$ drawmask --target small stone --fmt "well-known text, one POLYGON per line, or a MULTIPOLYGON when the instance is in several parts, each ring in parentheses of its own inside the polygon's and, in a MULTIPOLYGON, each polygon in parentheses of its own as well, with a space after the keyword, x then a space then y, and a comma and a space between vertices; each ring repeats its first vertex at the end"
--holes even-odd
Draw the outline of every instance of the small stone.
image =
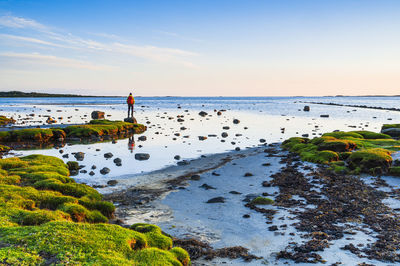
POLYGON ((220 135, 224 138, 228 137, 228 133, 224 132, 220 135))
POLYGON ((82 152, 78 152, 74 154, 74 157, 77 159, 75 160, 82 161, 83 161, 84 157, 84 153, 82 152))
POLYGON ((116 180, 110 180, 106 183, 110 186, 114 186, 119 182, 116 180))
POLYGON ((95 175, 96 174, 92 171, 90 171, 89 174, 91 176, 95 175))
POLYGON ((207 116, 209 114, 206 112, 202 111, 198 113, 200 114, 199 115, 203 117, 207 116))
POLYGON ((268 227, 268 230, 271 231, 277 231, 278 229, 279 228, 275 225, 268 227))
POLYGON ((135 159, 138 160, 148 160, 150 157, 151 156, 147 153, 136 153, 135 155, 135 159))
POLYGON ((244 174, 244 177, 248 177, 253 176, 253 174, 249 172, 248 172, 244 174))
POLYGON ((182 158, 178 155, 175 155, 174 158, 176 160, 180 160, 182 158))
POLYGON ((245 218, 250 218, 250 215, 248 214, 246 214, 241 217, 245 218))
POLYGON ((213 198, 207 201, 206 203, 223 203, 225 202, 225 198, 223 197, 217 197, 213 198))
POLYGON ((147 137, 145 136, 141 136, 137 139, 140 141, 146 141, 147 139, 147 137))
POLYGON ((91 169, 93 169, 93 170, 97 168, 96 165, 92 165, 91 169))
POLYGON ((197 175, 192 175, 191 178, 191 180, 195 180, 196 181, 200 180, 201 176, 200 178, 200 175, 195 174, 197 175))
POLYGON ((122 160, 120 158, 116 158, 112 161, 116 164, 121 164, 122 160))
POLYGON ((109 173, 110 171, 110 169, 106 167, 105 167, 101 169, 100 172, 101 174, 105 175, 109 173))
POLYGON ((112 156, 114 155, 110 152, 106 153, 105 152, 104 157, 107 159, 114 157, 112 156))
POLYGON ((233 123, 235 124, 239 124, 240 122, 241 121, 237 119, 233 119, 233 123))
POLYGON ((207 137, 205 136, 198 136, 199 140, 202 141, 207 139, 207 137))

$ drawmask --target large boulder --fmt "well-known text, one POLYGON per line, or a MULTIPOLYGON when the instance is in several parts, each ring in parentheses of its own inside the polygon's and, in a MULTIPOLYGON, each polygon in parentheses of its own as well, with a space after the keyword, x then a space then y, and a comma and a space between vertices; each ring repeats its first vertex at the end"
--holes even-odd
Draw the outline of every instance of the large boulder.
POLYGON ((136 125, 137 121, 134 117, 127 117, 129 118, 125 118, 124 121, 125 122, 131 123, 135 123, 136 125))
POLYGON ((92 119, 104 119, 105 113, 100 111, 93 111, 91 114, 92 119))
POLYGON ((392 128, 383 128, 381 131, 381 133, 386 134, 392 137, 400 137, 400 128, 396 128, 394 127, 392 128))

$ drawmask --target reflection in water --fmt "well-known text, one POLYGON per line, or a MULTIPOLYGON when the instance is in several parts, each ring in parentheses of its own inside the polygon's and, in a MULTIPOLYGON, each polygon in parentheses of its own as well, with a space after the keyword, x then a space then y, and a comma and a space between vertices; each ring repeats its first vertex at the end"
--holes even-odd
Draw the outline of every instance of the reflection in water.
POLYGON ((135 144, 134 135, 133 135, 129 137, 128 146, 128 148, 131 152, 132 154, 135 147, 135 144))

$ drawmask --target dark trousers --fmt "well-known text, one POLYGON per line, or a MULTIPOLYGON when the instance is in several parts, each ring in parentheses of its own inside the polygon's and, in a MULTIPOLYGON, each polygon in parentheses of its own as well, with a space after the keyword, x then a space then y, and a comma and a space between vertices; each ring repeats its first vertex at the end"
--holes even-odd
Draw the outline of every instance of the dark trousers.
POLYGON ((128 104, 128 117, 133 117, 133 105, 128 104))

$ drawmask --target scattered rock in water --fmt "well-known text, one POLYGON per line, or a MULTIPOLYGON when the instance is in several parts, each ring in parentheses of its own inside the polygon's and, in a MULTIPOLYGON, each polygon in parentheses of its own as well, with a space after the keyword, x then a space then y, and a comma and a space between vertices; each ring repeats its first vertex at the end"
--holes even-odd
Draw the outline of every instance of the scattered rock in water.
POLYGON ((239 124, 240 122, 241 121, 237 119, 233 119, 233 124, 239 124))
POLYGON ((199 187, 199 188, 203 188, 207 190, 212 189, 216 189, 216 188, 209 185, 205 183, 200 186, 199 187))
POLYGON ((74 157, 77 158, 75 159, 79 161, 83 161, 84 157, 85 154, 82 152, 78 152, 74 154, 74 157))
POLYGON ((323 114, 319 116, 322 118, 329 118, 329 115, 325 115, 323 114))
MULTIPOLYGON (((130 118, 125 118, 124 121, 125 122, 137 124, 137 120, 133 117, 128 117, 130 118)), ((150 124, 149 120, 148 122, 147 120, 148 124, 150 124)))
POLYGON ((241 217, 245 218, 250 218, 250 215, 248 214, 246 214, 241 217))
POLYGON ((228 133, 226 132, 222 132, 221 136, 224 138, 228 137, 228 133))
POLYGON ((111 186, 115 186, 118 182, 117 180, 109 180, 107 183, 107 185, 111 186))
POLYGON ((200 175, 194 174, 196 175, 192 175, 190 179, 193 180, 197 181, 200 180, 201 176, 200 178, 200 175))
POLYGON ((310 110, 310 106, 304 106, 303 111, 309 112, 310 110))
POLYGON ((176 160, 180 160, 181 158, 181 156, 179 155, 175 155, 174 158, 176 160))
POLYGON ((214 198, 213 198, 207 201, 206 203, 225 203, 225 198, 223 197, 216 197, 214 198))
POLYGON ((240 147, 236 147, 235 150, 236 151, 240 151, 241 150, 240 147))
POLYGON ((259 142, 261 143, 265 143, 267 141, 264 139, 260 139, 259 142))
POLYGON ((271 166, 271 163, 263 163, 262 166, 271 166))
POLYGON ((253 174, 249 172, 248 172, 244 174, 244 177, 248 177, 253 176, 253 174))
POLYGON ((68 161, 67 164, 68 169, 71 171, 76 171, 80 169, 78 162, 74 161, 68 161))
POLYGON ((116 164, 121 164, 122 160, 120 158, 116 158, 112 161, 116 164))
POLYGON ((229 130, 231 128, 228 126, 223 126, 223 130, 229 130))
POLYGON ((277 231, 278 229, 279 228, 275 225, 268 227, 268 230, 271 231, 277 231))
POLYGON ((202 141, 207 139, 207 137, 205 136, 198 136, 199 140, 202 141))
POLYGON ((231 191, 228 193, 232 194, 237 195, 243 194, 242 193, 235 191, 231 191))
POLYGON ((203 117, 207 116, 209 114, 206 112, 202 111, 198 113, 200 114, 199 115, 203 117))
POLYGON ((91 114, 92 119, 104 119, 105 113, 100 111, 93 111, 91 114))
POLYGON ((135 159, 138 160, 148 160, 150 157, 151 156, 147 153, 136 153, 135 155, 135 159))
POLYGON ((190 162, 186 160, 181 160, 183 161, 179 161, 178 160, 177 165, 182 166, 191 164, 190 163, 190 162))
POLYGON ((104 157, 107 159, 114 157, 112 156, 114 155, 110 152, 106 153, 105 152, 104 157))
POLYGON ((147 137, 145 136, 141 136, 137 139, 140 141, 146 141, 147 139, 147 137))
POLYGON ((85 174, 87 173, 87 170, 83 170, 79 171, 80 173, 85 174))
POLYGON ((65 154, 61 156, 64 158, 69 158, 69 154, 65 154))
POLYGON ((221 175, 215 172, 212 172, 212 175, 215 176, 219 176, 221 175))
POLYGON ((100 172, 101 174, 105 175, 109 173, 110 171, 110 169, 106 167, 105 167, 101 169, 100 172))
POLYGON ((95 175, 96 174, 92 171, 90 171, 89 174, 91 176, 95 175))
POLYGON ((92 165, 91 169, 93 169, 93 170, 97 168, 97 166, 96 165, 92 165))

